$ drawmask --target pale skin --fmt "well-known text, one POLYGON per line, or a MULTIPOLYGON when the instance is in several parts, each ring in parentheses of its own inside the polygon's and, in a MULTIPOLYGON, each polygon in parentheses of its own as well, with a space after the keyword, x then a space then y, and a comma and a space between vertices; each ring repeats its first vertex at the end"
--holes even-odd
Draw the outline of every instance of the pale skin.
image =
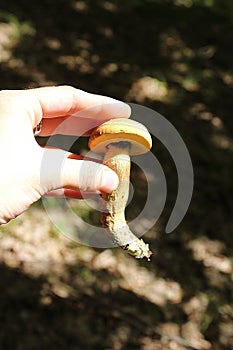
POLYGON ((50 195, 80 198, 86 193, 110 193, 118 187, 118 177, 115 172, 106 166, 92 160, 84 160, 60 149, 47 149, 46 153, 51 160, 59 158, 63 159, 62 167, 58 167, 56 162, 48 167, 41 178, 41 168, 45 150, 39 146, 34 137, 33 129, 42 121, 42 129, 39 136, 47 136, 57 133, 69 135, 89 135, 88 130, 107 120, 120 117, 129 118, 130 114, 130 107, 124 103, 104 96, 91 94, 69 86, 61 86, 57 87, 44 87, 36 89, 22 90, 0 90, 0 158, 1 162, 0 181, 0 224, 4 224, 21 214, 44 195, 50 195), (75 118, 69 117, 76 114, 75 118))

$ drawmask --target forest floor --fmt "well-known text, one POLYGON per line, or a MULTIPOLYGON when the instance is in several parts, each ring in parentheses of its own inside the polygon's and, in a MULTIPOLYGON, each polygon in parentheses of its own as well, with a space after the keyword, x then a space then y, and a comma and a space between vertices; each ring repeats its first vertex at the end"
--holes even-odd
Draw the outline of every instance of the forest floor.
MULTIPOLYGON (((79 349, 203 350, 207 349, 226 350, 233 348, 233 220, 232 180, 233 126, 233 77, 232 60, 233 20, 230 12, 213 6, 201 6, 192 1, 106 1, 42 0, 35 4, 26 0, 2 2, 0 6, 0 73, 1 89, 19 89, 49 85, 68 84, 90 92, 111 96, 129 102, 138 103, 157 111, 173 124, 187 145, 194 167, 194 192, 188 212, 182 222, 171 235, 165 234, 165 227, 177 197, 177 172, 170 155, 162 143, 155 138, 153 151, 165 173, 168 192, 165 208, 159 220, 144 236, 154 253, 150 262, 136 260, 118 248, 110 249, 95 248, 76 243, 59 232, 47 214, 42 202, 35 203, 27 212, 0 229, 0 348, 4 350, 79 349)), ((126 213, 129 221, 139 214, 145 196, 146 185, 139 169, 135 166, 132 170, 133 198, 126 213)), ((98 225, 98 212, 82 201, 69 200, 69 205, 82 220, 92 225, 98 225)), ((71 146, 74 153, 85 152, 86 139, 80 139, 71 146)), ((54 143, 65 149, 69 143, 65 137, 55 138, 54 143)), ((59 226, 64 232, 67 225, 66 218, 59 217, 59 226)), ((58 203, 50 202, 52 213, 58 216, 58 203)), ((38 142, 42 144, 47 140, 39 138, 38 142)))

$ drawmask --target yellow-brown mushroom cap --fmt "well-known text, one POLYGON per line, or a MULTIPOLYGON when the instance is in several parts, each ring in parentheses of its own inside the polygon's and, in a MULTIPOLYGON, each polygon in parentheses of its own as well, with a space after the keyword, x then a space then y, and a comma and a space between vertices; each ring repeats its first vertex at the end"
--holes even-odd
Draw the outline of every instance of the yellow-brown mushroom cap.
POLYGON ((125 142, 130 142, 130 155, 137 155, 142 154, 148 152, 151 148, 152 144, 152 140, 150 135, 146 127, 140 123, 136 121, 129 119, 121 118, 117 118, 108 121, 97 127, 92 133, 89 140, 89 146, 91 150, 97 153, 105 153, 108 145, 112 143, 125 142))

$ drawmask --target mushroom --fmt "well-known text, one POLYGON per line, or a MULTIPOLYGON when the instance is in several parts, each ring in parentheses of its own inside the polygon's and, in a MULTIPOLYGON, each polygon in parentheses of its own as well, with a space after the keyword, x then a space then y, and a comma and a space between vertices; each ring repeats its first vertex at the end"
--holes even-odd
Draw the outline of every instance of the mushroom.
POLYGON ((115 244, 121 247, 136 258, 146 258, 150 261, 151 252, 148 244, 134 235, 131 231, 126 222, 124 213, 128 198, 129 191, 130 169, 130 155, 137 155, 145 153, 149 151, 152 145, 152 140, 150 135, 145 126, 133 120, 122 118, 116 118, 108 121, 97 127, 92 133, 89 140, 89 148, 95 152, 104 154, 103 163, 112 169, 117 173, 119 180, 118 188, 110 194, 102 193, 100 202, 101 212, 101 223, 107 230, 108 235, 115 244))

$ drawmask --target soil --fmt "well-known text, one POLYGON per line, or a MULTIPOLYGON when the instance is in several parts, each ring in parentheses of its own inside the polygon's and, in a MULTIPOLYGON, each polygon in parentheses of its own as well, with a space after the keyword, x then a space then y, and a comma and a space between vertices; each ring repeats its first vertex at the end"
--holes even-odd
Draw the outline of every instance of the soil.
MULTIPOLYGON (((119 249, 100 249, 78 244, 58 232, 47 215, 41 201, 35 204, 26 213, 0 229, 0 348, 5 350, 70 349, 92 349, 117 350, 126 349, 159 350, 165 349, 228 350, 233 348, 233 261, 232 184, 233 164, 232 160, 233 144, 233 80, 232 57, 233 27, 232 4, 226 1, 159 0, 107 1, 44 0, 34 3, 24 0, 13 1, 9 0, 0 3, 0 73, 1 89, 21 89, 49 85, 68 84, 87 91, 143 105, 159 112, 177 129, 189 150, 194 170, 194 191, 188 211, 182 222, 171 234, 165 234, 165 228, 176 199, 178 186, 176 168, 167 149, 157 138, 153 138, 153 151, 165 173, 167 184, 167 198, 165 207, 159 220, 143 237, 154 253, 150 262, 135 259, 119 249)), ((129 221, 139 214, 146 200, 147 182, 136 164, 131 173, 134 192, 127 209, 127 217, 129 221)), ((82 201, 71 200, 70 205, 79 217, 91 224, 99 225, 98 212, 85 206, 82 201)), ((85 152, 87 145, 86 137, 71 143, 66 136, 55 136, 53 140, 54 145, 78 153, 85 152)), ((51 211, 59 218, 57 205, 54 201, 51 211)), ((61 218, 59 226, 65 228, 68 222, 61 218)), ((38 138, 39 144, 44 144, 46 139, 38 138)))

